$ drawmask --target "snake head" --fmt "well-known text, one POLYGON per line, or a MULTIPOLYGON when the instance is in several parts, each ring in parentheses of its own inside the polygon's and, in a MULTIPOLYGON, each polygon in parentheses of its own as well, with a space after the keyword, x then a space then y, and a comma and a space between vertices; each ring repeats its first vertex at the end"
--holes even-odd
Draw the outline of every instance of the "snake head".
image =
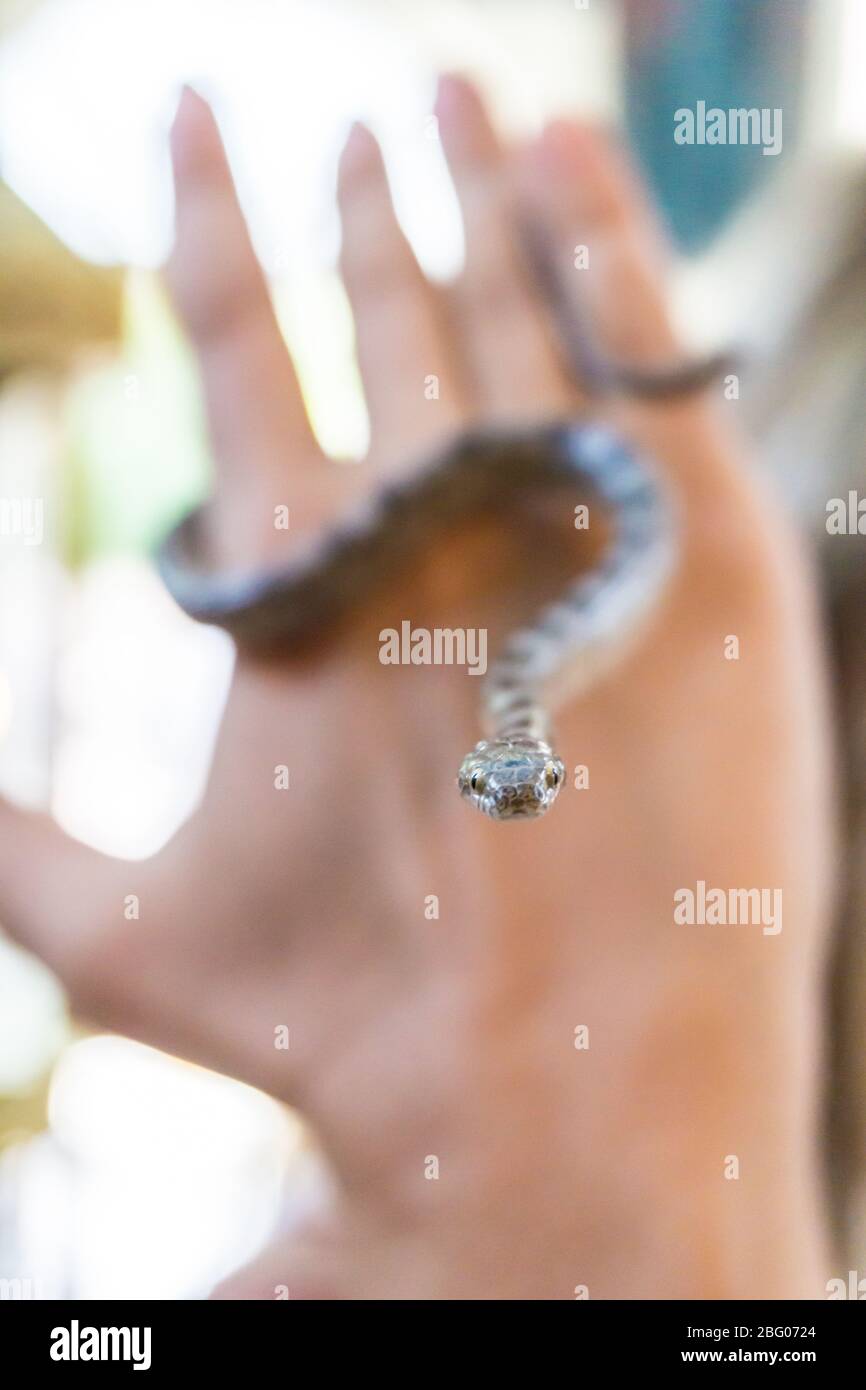
POLYGON ((485 814, 495 820, 535 818, 545 813, 553 803, 564 781, 565 766, 545 742, 526 736, 480 741, 463 762, 458 775, 458 786, 461 794, 485 814))

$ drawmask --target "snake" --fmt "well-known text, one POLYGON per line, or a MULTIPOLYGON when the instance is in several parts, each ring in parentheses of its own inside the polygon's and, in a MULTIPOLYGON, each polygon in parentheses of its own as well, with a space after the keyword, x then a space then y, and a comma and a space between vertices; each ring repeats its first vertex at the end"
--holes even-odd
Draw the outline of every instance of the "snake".
MULTIPOLYGON (((614 667, 657 610, 678 562, 678 524, 674 497, 655 461, 593 415, 521 426, 468 429, 406 474, 388 482, 276 567, 245 573, 215 572, 202 563, 205 508, 197 508, 173 527, 156 552, 157 567, 174 601, 190 618, 225 629, 242 649, 290 653, 332 628, 340 616, 362 604, 372 591, 393 581, 423 547, 450 528, 523 495, 567 488, 586 505, 602 507, 609 539, 597 565, 570 578, 563 591, 528 623, 507 634, 481 681, 481 738, 461 762, 456 781, 460 796, 496 822, 536 819, 550 810, 566 781, 566 764, 553 748, 552 712, 568 698, 577 698, 614 667)), ((564 361, 588 400, 616 392, 656 402, 700 390, 728 366, 729 354, 720 353, 654 370, 634 370, 607 360, 594 345, 558 277, 550 251, 537 236, 523 239, 528 265, 550 313, 564 361)))

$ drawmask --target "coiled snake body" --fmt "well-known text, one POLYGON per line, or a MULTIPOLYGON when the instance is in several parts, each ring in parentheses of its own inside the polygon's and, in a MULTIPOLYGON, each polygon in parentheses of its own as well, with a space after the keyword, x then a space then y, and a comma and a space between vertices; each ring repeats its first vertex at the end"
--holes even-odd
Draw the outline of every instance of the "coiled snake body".
MULTIPOLYGON (((211 574, 198 567, 200 512, 193 513, 170 534, 157 556, 162 575, 175 600, 194 619, 223 626, 242 646, 294 649, 396 572, 438 530, 499 503, 517 491, 573 484, 582 501, 588 494, 600 503, 612 524, 612 539, 598 568, 577 578, 530 625, 509 635, 481 684, 485 737, 464 759, 457 778, 460 794, 495 820, 535 818, 551 807, 565 779, 565 766, 550 745, 549 710, 565 675, 570 695, 586 688, 616 658, 625 639, 639 628, 659 599, 676 557, 674 514, 669 493, 649 462, 611 431, 595 423, 564 422, 524 430, 471 432, 413 474, 392 484, 281 569, 244 576, 211 574)), ((652 373, 619 370, 598 357, 563 306, 565 298, 551 281, 550 262, 535 254, 536 275, 558 325, 564 351, 580 381, 658 400, 703 387, 728 361, 721 356, 652 373)))

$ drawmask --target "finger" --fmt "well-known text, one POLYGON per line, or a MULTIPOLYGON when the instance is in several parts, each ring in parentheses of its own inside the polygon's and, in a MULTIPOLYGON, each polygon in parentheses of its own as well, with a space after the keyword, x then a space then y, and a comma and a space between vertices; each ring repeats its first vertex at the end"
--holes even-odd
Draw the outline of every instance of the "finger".
POLYGON ((189 856, 180 838, 153 859, 140 861, 113 859, 75 841, 46 816, 21 811, 0 797, 0 929, 45 962, 64 986, 73 1012, 96 1025, 230 1074, 295 1102, 299 1074, 249 1022, 242 1008, 222 1012, 213 1004, 220 988, 220 965, 211 971, 194 945, 196 930, 201 941, 202 917, 211 925, 217 918, 224 888, 214 870, 211 852, 206 862, 189 856))
MULTIPOLYGON (((647 370, 671 367, 684 359, 683 349, 668 313, 663 283, 668 248, 639 181, 622 152, 605 132, 586 124, 560 121, 550 127, 522 159, 519 180, 525 204, 546 222, 559 268, 558 281, 596 351, 619 364, 647 370), (575 250, 586 247, 587 256, 579 269, 575 250)), ((652 452, 680 484, 692 518, 720 487, 741 486, 732 451, 703 392, 656 403, 623 398, 612 411, 624 429, 652 452)))
POLYGON ((522 162, 522 187, 531 189, 554 233, 562 272, 561 282, 570 294, 598 349, 625 366, 644 368, 668 365, 681 354, 667 311, 663 287, 663 274, 667 258, 665 243, 637 179, 622 154, 602 130, 584 123, 559 121, 549 126, 522 162))
POLYGON ((360 124, 354 126, 340 160, 338 196, 342 226, 341 271, 354 315, 358 358, 370 417, 373 458, 387 466, 389 461, 405 459, 406 452, 427 447, 454 432, 466 416, 455 356, 448 341, 442 303, 422 272, 395 215, 380 149, 370 132, 360 124))
POLYGON ((476 90, 461 78, 442 78, 436 109, 440 134, 461 207, 466 245, 465 269, 456 289, 479 401, 486 414, 507 418, 543 415, 567 410, 575 398, 575 387, 566 377, 550 326, 519 251, 514 190, 507 158, 476 90))
POLYGON ((89 942, 112 922, 122 927, 128 894, 139 894, 145 866, 111 859, 71 839, 48 817, 17 808, 0 797, 0 926, 24 947, 38 955, 73 992, 77 992, 89 942))
POLYGON ((214 116, 203 98, 186 88, 172 129, 171 146, 175 186, 175 241, 165 273, 176 307, 195 345, 202 372, 210 431, 216 458, 218 486, 247 489, 284 479, 287 462, 314 459, 319 455, 306 414, 298 382, 274 312, 264 275, 254 252, 214 116))

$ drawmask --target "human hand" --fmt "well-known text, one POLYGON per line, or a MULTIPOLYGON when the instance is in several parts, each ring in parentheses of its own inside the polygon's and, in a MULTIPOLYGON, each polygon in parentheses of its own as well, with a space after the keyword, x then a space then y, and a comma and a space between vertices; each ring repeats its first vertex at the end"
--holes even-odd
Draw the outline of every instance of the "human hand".
MULTIPOLYGON (((565 789, 549 818, 506 828, 470 812, 453 789, 457 763, 476 738, 475 683, 460 669, 381 666, 378 633, 384 627, 487 626, 494 641, 580 562, 570 518, 527 507, 510 526, 482 517, 421 557, 400 588, 363 604, 339 637, 299 659, 240 656, 204 805, 166 849, 145 865, 114 862, 75 844, 43 820, 4 806, 0 910, 7 928, 55 967, 79 1009, 98 1022, 246 1079, 297 1105, 311 1122, 336 1175, 336 1207, 313 1237, 280 1254, 293 1297, 315 1290, 343 1297, 571 1297, 581 1283, 595 1296, 795 1296, 812 1288, 821 1264, 812 1152, 817 979, 831 855, 827 729, 811 590, 799 550, 708 400, 615 407, 610 418, 659 460, 677 494, 683 517, 682 564, 651 632, 611 676, 558 718, 558 751, 591 774, 588 790, 565 789), (676 925, 674 892, 702 880, 712 887, 782 889, 785 929, 676 925), (136 892, 142 920, 125 922, 122 901, 136 892), (724 1181, 724 1159, 737 1154, 743 1181, 724 1181), (290 790, 274 790, 274 767, 291 767, 290 790), (290 1028, 290 1050, 274 1048, 277 1026, 290 1028), (589 1051, 574 1049, 576 1027, 589 1029, 589 1051), (725 660, 727 636, 738 637, 740 660, 725 660), (424 915, 429 894, 439 898, 439 919, 424 915)), ((307 530, 327 525, 345 502, 472 423, 569 415, 582 407, 515 250, 512 209, 523 200, 547 220, 569 265, 575 242, 589 244, 591 270, 571 276, 605 352, 639 366, 669 361, 678 349, 660 297, 658 238, 634 181, 604 137, 586 127, 557 124, 529 151, 506 152, 472 89, 449 79, 439 97, 440 132, 464 211, 466 271, 448 296, 425 283, 393 216, 378 147, 357 129, 341 161, 342 269, 353 308, 372 431, 371 459, 356 469, 329 464, 316 448, 208 108, 188 93, 176 121, 177 238, 168 279, 200 360, 218 476, 207 541, 214 565, 268 564, 307 530), (291 508, 289 537, 273 528, 274 505, 291 508), (440 399, 426 401, 422 383, 436 373, 440 399)))

